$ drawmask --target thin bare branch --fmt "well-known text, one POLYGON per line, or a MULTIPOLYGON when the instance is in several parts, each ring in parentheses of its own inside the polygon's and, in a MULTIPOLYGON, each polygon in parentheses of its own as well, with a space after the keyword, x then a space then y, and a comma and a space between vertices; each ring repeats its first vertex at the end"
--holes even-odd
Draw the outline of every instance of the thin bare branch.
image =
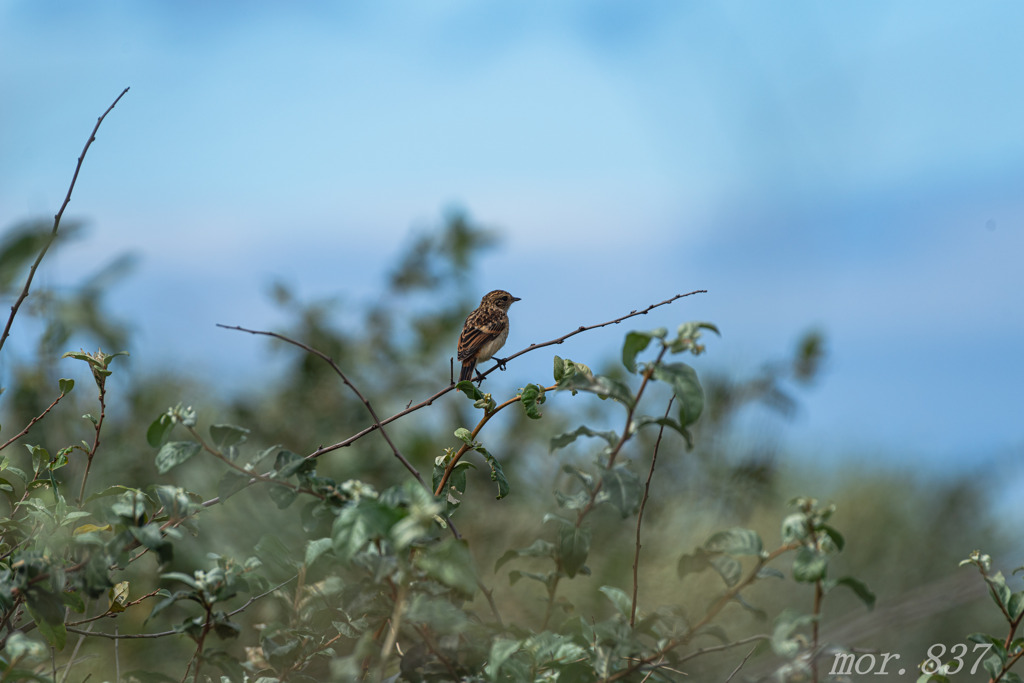
POLYGON ((359 399, 363 403, 374 422, 372 428, 380 430, 382 436, 395 456, 412 475, 426 487, 426 483, 419 472, 398 449, 384 430, 383 425, 369 401, 349 379, 333 359, 328 355, 308 345, 284 335, 268 331, 253 330, 237 326, 218 324, 221 328, 245 332, 255 335, 261 335, 275 338, 298 347, 326 362, 359 399))
MULTIPOLYGON (((639 559, 641 548, 641 528, 646 505, 649 498, 650 486, 656 466, 657 458, 665 427, 663 423, 659 429, 658 435, 653 450, 652 460, 639 509, 637 520, 635 550, 633 566, 633 585, 630 620, 630 627, 635 625, 637 608, 639 559)), ((675 398, 674 393, 668 403, 665 413, 665 418, 667 419, 675 398)))
MULTIPOLYGON (((532 351, 549 346, 560 344, 572 337, 583 332, 620 323, 630 318, 641 315, 645 315, 655 308, 672 303, 681 298, 708 292, 702 289, 676 295, 668 299, 651 305, 641 310, 635 310, 621 317, 605 322, 587 326, 582 326, 564 335, 552 340, 531 345, 511 355, 504 359, 506 363, 511 360, 532 351)), ((411 405, 389 417, 378 421, 380 426, 386 425, 410 413, 430 405, 436 400, 454 389, 455 385, 451 384, 419 403, 411 405)), ((321 447, 306 456, 307 459, 313 459, 325 454, 348 446, 378 428, 378 422, 335 444, 321 447)), ((485 377, 494 371, 493 367, 481 374, 485 377)))
MULTIPOLYGON (((730 683, 730 682, 742 668, 757 649, 759 645, 755 645, 743 658, 726 679, 724 683, 730 683)), ((769 639, 769 636, 763 636, 762 639, 769 639)))
POLYGON ((20 432, 9 439, 0 446, 0 451, 1 451, 22 437, 26 435, 35 424, 42 419, 57 405, 59 401, 63 399, 67 392, 62 392, 41 414, 31 419, 28 425, 20 432))
POLYGON ((61 219, 71 199, 72 193, 87 152, 94 141, 99 128, 103 121, 129 89, 127 86, 98 119, 77 161, 76 167, 65 198, 54 218, 54 223, 49 237, 31 267, 21 294, 12 306, 10 314, 0 339, 0 349, 2 349, 9 335, 14 320, 22 304, 28 296, 32 282, 38 267, 57 235, 61 219))
MULTIPOLYGON (((132 634, 116 634, 93 631, 70 626, 66 626, 66 631, 87 636, 93 636, 111 639, 148 639, 161 638, 176 635, 180 635, 182 631, 172 630, 154 633, 132 634)), ((258 595, 250 597, 243 605, 227 614, 228 618, 243 611, 255 602, 267 596, 283 587, 298 577, 294 576, 258 595)))

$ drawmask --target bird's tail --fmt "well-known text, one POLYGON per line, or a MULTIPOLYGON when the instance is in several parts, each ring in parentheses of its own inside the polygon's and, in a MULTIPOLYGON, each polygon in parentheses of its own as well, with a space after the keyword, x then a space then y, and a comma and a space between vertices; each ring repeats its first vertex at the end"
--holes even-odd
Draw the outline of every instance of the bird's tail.
POLYGON ((473 372, 475 368, 475 361, 471 359, 470 360, 464 361, 460 373, 460 377, 459 381, 471 380, 473 376, 473 372))

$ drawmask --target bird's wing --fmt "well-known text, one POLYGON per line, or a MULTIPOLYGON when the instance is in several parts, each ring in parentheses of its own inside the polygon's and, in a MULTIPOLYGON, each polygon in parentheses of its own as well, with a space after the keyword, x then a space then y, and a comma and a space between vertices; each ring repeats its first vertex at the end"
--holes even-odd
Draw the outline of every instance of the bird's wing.
POLYGON ((462 361, 473 357, 487 343, 497 338, 505 328, 506 323, 499 314, 488 311, 483 313, 476 311, 467 320, 459 340, 458 349, 458 359, 462 361))

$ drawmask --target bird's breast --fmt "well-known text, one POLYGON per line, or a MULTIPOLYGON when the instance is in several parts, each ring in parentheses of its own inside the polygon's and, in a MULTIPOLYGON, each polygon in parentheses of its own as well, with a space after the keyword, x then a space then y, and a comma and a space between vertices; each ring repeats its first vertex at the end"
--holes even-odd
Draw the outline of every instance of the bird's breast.
POLYGON ((498 336, 482 345, 476 361, 481 362, 491 359, 496 352, 502 348, 505 343, 508 336, 508 327, 507 324, 498 336))

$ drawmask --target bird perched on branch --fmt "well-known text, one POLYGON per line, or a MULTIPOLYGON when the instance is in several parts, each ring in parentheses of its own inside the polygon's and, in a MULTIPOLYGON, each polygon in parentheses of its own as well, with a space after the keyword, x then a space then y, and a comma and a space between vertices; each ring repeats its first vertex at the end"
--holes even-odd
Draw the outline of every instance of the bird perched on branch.
MULTIPOLYGON (((509 330, 509 320, 507 312, 510 306, 520 299, 503 290, 495 290, 486 294, 482 299, 479 307, 469 314, 463 326, 458 345, 458 360, 462 362, 460 381, 471 380, 477 363, 491 359, 497 351, 501 349, 507 338, 509 330)), ((504 366, 504 360, 496 359, 498 366, 504 366)))

